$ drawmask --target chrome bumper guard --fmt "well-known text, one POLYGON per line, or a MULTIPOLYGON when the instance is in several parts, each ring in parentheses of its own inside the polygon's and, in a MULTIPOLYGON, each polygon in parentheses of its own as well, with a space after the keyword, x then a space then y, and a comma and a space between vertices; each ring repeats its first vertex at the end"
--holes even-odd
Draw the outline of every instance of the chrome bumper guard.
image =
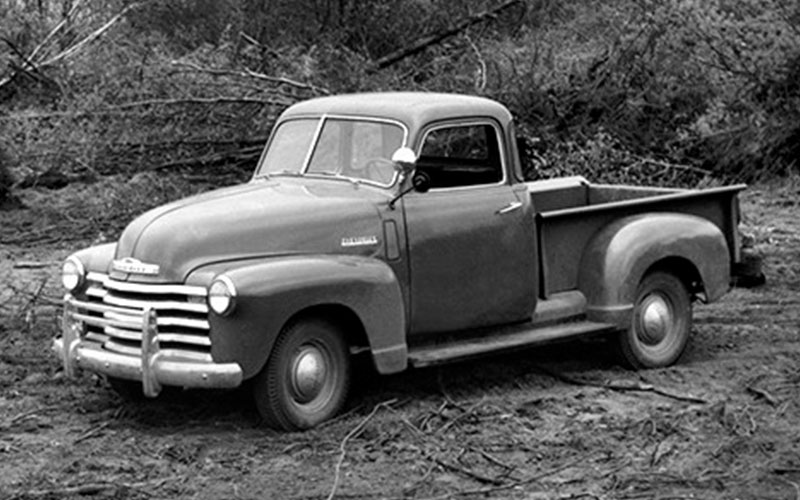
POLYGON ((67 377, 73 378, 80 368, 123 379, 141 380, 145 397, 157 397, 163 385, 196 388, 233 388, 241 385, 243 376, 241 367, 236 363, 219 363, 189 360, 173 352, 160 350, 159 344, 156 311, 150 307, 143 311, 141 326, 141 356, 124 355, 105 350, 100 345, 84 340, 84 322, 100 326, 113 325, 114 320, 78 314, 76 308, 104 313, 109 307, 79 301, 69 295, 65 298, 62 328, 62 337, 54 339, 53 348, 61 359, 67 377))

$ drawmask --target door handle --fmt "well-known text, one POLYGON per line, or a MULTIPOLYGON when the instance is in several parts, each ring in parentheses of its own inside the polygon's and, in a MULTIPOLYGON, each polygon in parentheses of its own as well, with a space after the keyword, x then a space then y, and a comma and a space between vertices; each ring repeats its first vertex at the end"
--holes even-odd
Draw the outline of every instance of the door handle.
POLYGON ((522 207, 524 203, 517 201, 510 203, 506 206, 500 209, 496 212, 499 215, 501 215, 509 213, 514 211, 522 207))

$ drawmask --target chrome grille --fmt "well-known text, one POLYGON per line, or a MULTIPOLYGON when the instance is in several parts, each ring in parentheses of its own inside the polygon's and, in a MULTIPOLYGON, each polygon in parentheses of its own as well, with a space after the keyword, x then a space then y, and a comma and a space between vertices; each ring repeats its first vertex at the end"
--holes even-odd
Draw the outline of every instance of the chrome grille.
POLYGON ((181 285, 145 284, 117 281, 104 274, 88 273, 84 300, 75 301, 74 317, 86 324, 85 339, 99 343, 107 350, 128 355, 141 355, 143 313, 147 307, 154 309, 157 315, 157 337, 161 351, 169 351, 173 354, 200 361, 211 360, 208 315, 206 300, 207 291, 204 287, 181 285))

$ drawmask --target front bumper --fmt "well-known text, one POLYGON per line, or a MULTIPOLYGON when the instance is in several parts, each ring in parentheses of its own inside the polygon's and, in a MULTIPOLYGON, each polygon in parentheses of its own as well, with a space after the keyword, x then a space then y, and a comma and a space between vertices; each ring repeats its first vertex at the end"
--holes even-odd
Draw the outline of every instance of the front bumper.
POLYGON ((100 319, 88 318, 75 313, 76 304, 86 309, 87 305, 69 296, 65 299, 65 305, 62 328, 62 337, 54 339, 53 348, 62 361, 65 372, 68 377, 74 377, 80 367, 85 369, 112 377, 141 381, 144 395, 148 397, 157 397, 163 385, 193 388, 233 388, 241 385, 243 376, 241 367, 236 363, 219 363, 191 360, 177 352, 161 350, 159 344, 156 311, 152 309, 145 309, 142 314, 141 329, 141 356, 136 356, 117 353, 106 350, 101 345, 84 339, 84 321, 104 321, 100 319))

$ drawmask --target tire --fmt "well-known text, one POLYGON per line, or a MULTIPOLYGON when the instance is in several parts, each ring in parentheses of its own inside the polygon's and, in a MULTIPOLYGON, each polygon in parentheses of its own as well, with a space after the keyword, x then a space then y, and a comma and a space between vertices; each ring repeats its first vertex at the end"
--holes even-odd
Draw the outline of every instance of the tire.
POLYGON ((293 431, 309 429, 336 415, 343 407, 348 395, 351 378, 351 371, 348 347, 340 330, 328 322, 318 319, 311 319, 290 324, 280 335, 265 366, 255 378, 253 386, 254 399, 259 412, 267 425, 278 430, 293 431))
POLYGON ((630 327, 620 332, 619 345, 622 356, 625 362, 634 369, 664 367, 673 364, 684 351, 688 341, 692 325, 692 306, 689 294, 683 282, 671 273, 657 271, 646 274, 638 286, 630 327))

